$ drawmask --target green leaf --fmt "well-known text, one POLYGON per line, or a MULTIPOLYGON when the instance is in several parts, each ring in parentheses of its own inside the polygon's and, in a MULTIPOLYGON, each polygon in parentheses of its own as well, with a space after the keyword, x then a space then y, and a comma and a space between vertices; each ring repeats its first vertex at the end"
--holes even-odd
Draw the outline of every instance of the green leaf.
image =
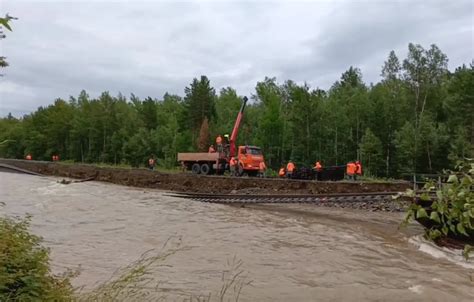
POLYGON ((6 28, 10 31, 12 31, 12 30, 9 24, 8 25, 8 20, 5 18, 0 18, 0 25, 4 26, 6 28))
POLYGON ((456 227, 457 231, 461 234, 466 235, 464 236, 469 236, 466 231, 462 223, 458 223, 456 227))
POLYGON ((446 225, 444 226, 443 226, 441 230, 444 235, 447 236, 449 231, 448 227, 446 225))
POLYGON ((453 174, 454 175, 450 175, 447 182, 450 183, 458 183, 458 178, 457 176, 453 174))
POLYGON ((434 240, 435 239, 441 236, 443 234, 437 229, 432 229, 434 230, 429 230, 429 237, 434 240))
POLYGON ((465 186, 470 186, 468 185, 472 184, 472 178, 468 175, 466 175, 462 178, 461 183, 465 186))
POLYGON ((443 199, 443 192, 440 190, 439 189, 436 193, 436 194, 438 201, 442 201, 443 199))
POLYGON ((407 189, 404 194, 406 197, 415 197, 415 194, 413 190, 411 189, 407 189))
POLYGON ((474 246, 472 246, 468 244, 464 246, 463 255, 467 261, 470 257, 470 253, 474 252, 474 246))
POLYGON ((449 227, 449 228, 452 233, 456 233, 456 226, 454 224, 450 224, 449 227))
POLYGON ((439 215, 436 211, 432 211, 434 212, 431 212, 430 217, 430 219, 437 222, 437 223, 441 223, 441 221, 439 215))
POLYGON ((422 207, 421 207, 417 210, 416 217, 417 218, 424 218, 428 217, 426 210, 422 207))
POLYGON ((420 197, 421 200, 424 201, 429 201, 431 198, 429 194, 427 193, 423 193, 420 197))

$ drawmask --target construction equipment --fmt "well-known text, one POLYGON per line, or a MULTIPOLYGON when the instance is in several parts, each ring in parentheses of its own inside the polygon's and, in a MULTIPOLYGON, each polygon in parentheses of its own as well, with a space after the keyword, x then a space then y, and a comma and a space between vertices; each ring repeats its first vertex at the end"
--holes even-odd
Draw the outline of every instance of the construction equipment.
POLYGON ((236 175, 240 176, 244 175, 255 176, 258 174, 260 164, 264 159, 261 148, 254 146, 240 146, 236 147, 236 142, 240 125, 242 121, 243 115, 248 99, 244 97, 241 107, 239 111, 229 140, 229 144, 225 146, 223 150, 213 153, 178 153, 177 159, 185 169, 190 170, 196 174, 208 175, 215 174, 222 175, 225 171, 229 169, 229 164, 230 158, 237 157, 236 175))
POLYGON ((336 181, 343 180, 345 175, 345 166, 331 166, 323 167, 320 171, 316 171, 314 168, 302 166, 298 166, 293 173, 290 178, 292 179, 305 180, 331 181, 336 181))

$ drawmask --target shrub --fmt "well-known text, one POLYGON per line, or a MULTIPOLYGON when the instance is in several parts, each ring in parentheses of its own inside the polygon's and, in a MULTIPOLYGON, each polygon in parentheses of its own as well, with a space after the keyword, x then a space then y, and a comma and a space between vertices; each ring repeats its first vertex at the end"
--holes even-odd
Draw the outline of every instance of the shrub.
POLYGON ((67 301, 72 300, 73 291, 68 277, 63 277, 53 276, 49 267, 49 250, 41 246, 42 238, 28 232, 30 217, 21 220, 3 217, 0 220, 0 301, 67 301))
MULTIPOLYGON (((441 238, 454 238, 461 241, 470 242, 474 241, 474 184, 473 180, 474 170, 474 162, 459 163, 457 172, 446 172, 447 183, 439 188, 432 182, 427 183, 424 187, 423 193, 417 203, 413 203, 408 209, 405 219, 405 224, 415 219, 426 227, 426 237, 435 241, 441 238)), ((472 247, 466 243, 465 248, 465 255, 472 251, 472 247)), ((404 196, 415 197, 414 192, 410 190, 404 196)))

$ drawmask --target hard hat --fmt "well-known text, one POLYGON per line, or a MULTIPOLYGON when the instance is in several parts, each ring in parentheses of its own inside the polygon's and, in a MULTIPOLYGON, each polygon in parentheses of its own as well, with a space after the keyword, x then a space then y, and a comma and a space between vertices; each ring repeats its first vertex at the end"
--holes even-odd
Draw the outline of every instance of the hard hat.
POLYGON ((228 138, 229 136, 229 134, 226 134, 223 136, 228 138))

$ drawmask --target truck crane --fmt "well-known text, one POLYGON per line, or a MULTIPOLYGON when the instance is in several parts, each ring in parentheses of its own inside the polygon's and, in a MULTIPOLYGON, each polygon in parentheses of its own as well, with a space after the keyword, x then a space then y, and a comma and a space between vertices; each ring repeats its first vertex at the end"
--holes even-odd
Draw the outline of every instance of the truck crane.
POLYGON ((186 170, 190 170, 195 174, 209 175, 214 174, 222 175, 225 171, 229 169, 229 161, 234 156, 237 160, 236 174, 240 176, 244 175, 255 176, 258 174, 260 163, 264 161, 264 159, 261 148, 254 146, 245 145, 236 147, 236 142, 243 115, 248 99, 244 97, 233 128, 229 141, 228 150, 223 150, 220 152, 206 153, 202 152, 196 153, 178 153, 177 159, 186 170))

